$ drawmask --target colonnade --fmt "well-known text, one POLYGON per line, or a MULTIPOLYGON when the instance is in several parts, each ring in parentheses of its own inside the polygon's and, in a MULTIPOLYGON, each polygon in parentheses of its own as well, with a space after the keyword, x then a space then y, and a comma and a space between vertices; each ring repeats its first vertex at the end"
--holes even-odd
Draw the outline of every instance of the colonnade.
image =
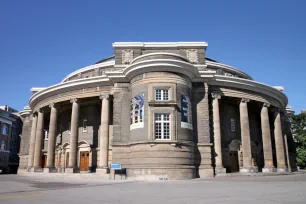
MULTIPOLYGON (((268 110, 271 105, 267 103, 263 103, 261 110, 261 122, 262 136, 264 159, 264 168, 261 170, 264 172, 276 172, 274 171, 282 172, 287 170, 285 159, 285 152, 283 138, 281 119, 281 115, 279 110, 275 111, 274 129, 275 145, 276 154, 277 162, 277 170, 273 163, 273 155, 272 148, 271 133, 268 110)), ((243 164, 241 168, 240 167, 240 172, 256 172, 252 164, 252 157, 251 144, 250 129, 248 111, 248 104, 251 100, 244 98, 242 98, 239 105, 240 117, 241 137, 243 157, 243 164)), ((215 160, 216 168, 216 173, 221 173, 225 172, 222 162, 221 128, 220 121, 219 100, 221 99, 221 95, 217 93, 212 93, 213 122, 214 140, 214 145, 216 156, 215 160)))
MULTIPOLYGON (((44 133, 44 120, 45 114, 42 108, 33 114, 32 127, 31 131, 28 163, 27 170, 36 172, 43 171, 42 166, 42 145, 44 133)), ((78 144, 79 122, 79 117, 80 105, 78 99, 71 99, 72 109, 71 115, 70 142, 69 140, 70 147, 70 151, 68 167, 64 171, 68 173, 73 173, 78 172, 78 144)), ((109 117, 110 113, 109 106, 109 95, 105 95, 100 97, 102 101, 101 110, 100 138, 100 143, 99 147, 100 151, 100 158, 98 168, 107 171, 108 167, 108 157, 109 123, 109 117)), ((48 140, 47 155, 47 167, 45 171, 50 172, 54 172, 58 170, 55 167, 55 146, 57 131, 57 122, 58 118, 59 106, 53 103, 49 105, 50 111, 49 136, 48 140)))

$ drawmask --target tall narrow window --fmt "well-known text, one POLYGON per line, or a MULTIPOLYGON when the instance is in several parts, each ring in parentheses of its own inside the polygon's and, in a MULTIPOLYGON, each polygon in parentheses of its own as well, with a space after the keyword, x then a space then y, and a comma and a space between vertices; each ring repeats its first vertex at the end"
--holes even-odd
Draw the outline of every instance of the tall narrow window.
POLYGON ((5 124, 3 124, 2 129, 2 134, 4 135, 8 135, 8 126, 5 124))
POLYGON ((82 132, 87 132, 87 119, 83 119, 83 127, 82 132))
POLYGON ((48 140, 48 136, 49 134, 48 130, 44 130, 45 135, 44 133, 44 139, 47 140, 48 140))
POLYGON ((130 121, 131 127, 130 125, 130 129, 141 128, 145 127, 143 126, 144 118, 144 94, 140 94, 140 95, 133 97, 131 105, 130 121))
POLYGON ((169 140, 170 138, 170 114, 162 113, 156 113, 155 116, 155 120, 154 124, 155 128, 155 139, 160 140, 169 140))
POLYGON ((231 118, 230 121, 231 128, 231 132, 235 132, 236 131, 235 126, 235 119, 231 118))
POLYGON ((168 90, 166 89, 156 89, 155 92, 155 100, 160 101, 164 101, 169 100, 168 94, 168 90))
POLYGON ((1 146, 1 150, 6 150, 6 142, 3 140, 2 139, 1 146))

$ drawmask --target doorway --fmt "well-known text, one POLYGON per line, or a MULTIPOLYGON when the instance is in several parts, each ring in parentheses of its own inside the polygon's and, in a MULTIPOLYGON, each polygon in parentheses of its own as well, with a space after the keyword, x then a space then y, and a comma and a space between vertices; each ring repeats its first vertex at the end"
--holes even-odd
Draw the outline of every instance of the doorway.
POLYGON ((230 151, 229 154, 230 158, 229 156, 230 160, 230 171, 231 173, 238 172, 239 172, 239 166, 238 155, 238 151, 230 151))
POLYGON ((66 152, 66 165, 65 165, 67 169, 69 166, 69 152, 66 152))
POLYGON ((80 171, 88 171, 89 163, 89 152, 87 151, 85 152, 80 152, 80 171))
POLYGON ((43 155, 42 158, 42 168, 46 168, 47 166, 47 155, 43 155))

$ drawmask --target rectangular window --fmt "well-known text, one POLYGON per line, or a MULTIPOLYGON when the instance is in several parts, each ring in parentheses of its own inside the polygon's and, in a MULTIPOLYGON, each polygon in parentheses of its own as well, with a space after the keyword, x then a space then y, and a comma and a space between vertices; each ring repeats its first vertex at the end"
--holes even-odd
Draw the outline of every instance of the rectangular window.
POLYGON ((164 101, 169 100, 168 94, 168 90, 166 89, 156 89, 155 92, 155 100, 160 101, 164 101))
POLYGON ((48 140, 48 134, 49 134, 48 130, 44 130, 44 134, 45 132, 44 136, 44 140, 48 140))
POLYGON ((155 133, 155 139, 160 140, 169 140, 170 138, 170 114, 160 113, 156 113, 155 116, 155 120, 154 124, 155 128, 154 127, 155 133))
POLYGON ((233 119, 230 119, 231 131, 231 132, 235 132, 235 119, 231 118, 233 119))
POLYGON ((83 134, 85 132, 87 132, 87 119, 83 119, 83 126, 82 130, 83 134))
POLYGON ((2 129, 2 134, 4 135, 8 135, 8 126, 5 124, 3 124, 2 129))

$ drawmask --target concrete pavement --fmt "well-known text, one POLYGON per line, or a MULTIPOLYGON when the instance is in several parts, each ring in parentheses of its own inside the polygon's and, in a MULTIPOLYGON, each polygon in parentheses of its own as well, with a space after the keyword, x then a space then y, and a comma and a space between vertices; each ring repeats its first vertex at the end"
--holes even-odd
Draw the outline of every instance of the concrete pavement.
POLYGON ((10 204, 21 203, 25 204, 28 203, 34 204, 39 203, 49 204, 60 203, 66 204, 79 203, 147 203, 191 203, 195 204, 212 203, 225 203, 229 204, 246 203, 262 203, 266 204, 275 203, 305 203, 306 199, 306 174, 296 174, 292 175, 252 177, 248 176, 234 177, 219 177, 208 179, 199 179, 180 181, 157 181, 153 182, 131 181, 127 180, 123 181, 113 181, 89 179, 57 178, 44 178, 41 176, 33 177, 29 177, 14 175, 0 175, 0 203, 10 204))

